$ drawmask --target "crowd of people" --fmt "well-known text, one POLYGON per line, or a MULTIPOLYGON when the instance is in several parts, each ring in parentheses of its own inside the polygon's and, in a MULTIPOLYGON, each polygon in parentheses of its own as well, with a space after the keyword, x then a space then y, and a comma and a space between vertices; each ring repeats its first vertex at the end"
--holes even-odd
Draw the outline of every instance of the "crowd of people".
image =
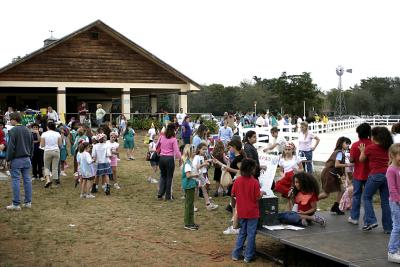
MULTIPOLYGON (((356 128, 359 140, 351 145, 352 141, 346 137, 340 137, 320 176, 316 178, 312 162, 312 153, 321 140, 310 131, 306 121, 295 119, 299 124, 299 147, 280 136, 279 117, 261 115, 255 119, 247 114, 238 119, 232 114, 226 113, 219 125, 218 135, 211 136, 208 127, 201 123, 195 128, 190 117, 181 111, 173 118, 163 116, 163 129, 157 129, 152 125, 144 139, 149 148, 146 157, 152 168, 147 180, 158 185, 157 200, 174 201, 173 178, 177 159, 181 168, 181 186, 184 203, 184 229, 195 231, 201 227, 195 223, 194 213, 200 210, 194 206, 196 197, 203 198, 205 210, 210 212, 219 208, 212 200, 221 196, 230 196, 226 209, 232 213, 231 223, 223 233, 238 235, 232 255, 232 260, 239 260, 244 254, 244 261, 249 262, 254 259, 256 230, 259 223, 259 199, 267 192, 260 191, 259 176, 266 166, 260 166, 259 151, 254 145, 257 141, 256 131, 248 130, 243 139, 238 134, 239 123, 245 125, 261 126, 272 125, 270 139, 261 152, 279 156, 279 171, 271 189, 287 200, 287 210, 279 214, 279 222, 306 227, 313 224, 326 225, 326 221, 318 212, 318 201, 326 198, 332 193, 336 193, 336 199, 331 208, 332 214, 343 215, 346 208, 350 210, 349 223, 357 225, 360 220, 361 195, 364 190, 364 206, 363 231, 370 231, 378 226, 372 203, 373 196, 379 189, 382 212, 382 222, 384 233, 391 234, 388 250, 388 260, 400 262, 400 124, 393 125, 391 134, 386 127, 373 127, 364 122, 356 128), (214 167, 214 187, 208 173, 214 167), (243 254, 245 240, 248 244, 243 254)), ((118 179, 118 163, 121 159, 118 137, 122 137, 127 160, 134 160, 135 131, 123 115, 118 126, 101 120, 104 115, 100 110, 98 120, 99 126, 95 132, 85 124, 84 114, 79 121, 72 119, 67 125, 60 124, 50 106, 46 116, 36 117, 33 122, 23 125, 21 113, 10 111, 5 117, 6 123, 0 123, 0 156, 3 166, 11 175, 13 198, 7 210, 19 210, 32 207, 32 180, 42 180, 44 188, 61 185, 61 176, 65 176, 68 154, 73 157, 75 186, 80 185, 80 198, 92 199, 101 187, 106 195, 110 195, 112 187, 117 190, 121 188, 118 179), (24 183, 25 198, 23 202, 19 200, 20 176, 24 183)))

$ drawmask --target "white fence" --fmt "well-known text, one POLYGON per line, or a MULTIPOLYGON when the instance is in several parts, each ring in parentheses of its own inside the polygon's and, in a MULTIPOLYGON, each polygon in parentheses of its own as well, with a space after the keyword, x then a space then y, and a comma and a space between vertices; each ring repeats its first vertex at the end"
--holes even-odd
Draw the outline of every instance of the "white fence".
POLYGON ((391 117, 383 118, 371 117, 367 117, 362 119, 366 120, 364 121, 370 124, 375 126, 380 125, 392 125, 400 122, 400 117, 398 118, 389 118, 391 117))
MULTIPOLYGON (((316 134, 333 132, 351 128, 355 128, 366 120, 362 119, 348 119, 350 120, 330 121, 326 124, 321 122, 309 124, 309 131, 316 134)), ((270 131, 272 127, 267 127, 245 128, 239 126, 239 134, 242 138, 248 131, 252 130, 256 132, 257 136, 257 146, 265 146, 265 144, 269 142, 270 136, 270 131)), ((279 135, 284 137, 288 141, 293 141, 298 139, 300 125, 286 125, 279 128, 279 135)))

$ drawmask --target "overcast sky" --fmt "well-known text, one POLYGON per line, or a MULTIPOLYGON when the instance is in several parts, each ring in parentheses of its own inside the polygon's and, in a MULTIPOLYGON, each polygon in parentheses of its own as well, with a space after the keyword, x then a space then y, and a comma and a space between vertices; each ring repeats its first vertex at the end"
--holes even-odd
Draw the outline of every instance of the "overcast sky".
POLYGON ((303 72, 311 72, 312 77, 322 90, 327 90, 337 87, 338 80, 335 70, 338 65, 354 69, 352 74, 346 73, 343 77, 343 87, 348 88, 364 78, 375 76, 399 76, 400 65, 399 16, 400 2, 383 0, 377 1, 343 1, 339 0, 293 1, 258 1, 210 0, 194 1, 156 0, 136 1, 71 0, 65 1, 13 0, 0 2, 0 67, 8 64, 14 57, 28 54, 41 47, 44 40, 50 36, 49 30, 54 30, 54 37, 60 38, 99 19, 200 84, 220 83, 226 85, 237 85, 243 80, 249 80, 255 75, 264 78, 278 77, 284 70, 289 74, 299 74, 303 72))

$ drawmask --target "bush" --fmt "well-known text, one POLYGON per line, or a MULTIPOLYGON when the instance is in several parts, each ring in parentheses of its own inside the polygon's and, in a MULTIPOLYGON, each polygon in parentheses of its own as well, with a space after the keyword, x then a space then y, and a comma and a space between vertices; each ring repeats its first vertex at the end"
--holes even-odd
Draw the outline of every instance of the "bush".
POLYGON ((204 120, 203 123, 210 131, 211 134, 217 134, 219 129, 217 122, 213 120, 204 120))
POLYGON ((128 121, 131 123, 134 130, 146 130, 150 129, 152 123, 154 123, 155 128, 160 130, 162 128, 161 124, 157 119, 151 118, 134 118, 128 121))

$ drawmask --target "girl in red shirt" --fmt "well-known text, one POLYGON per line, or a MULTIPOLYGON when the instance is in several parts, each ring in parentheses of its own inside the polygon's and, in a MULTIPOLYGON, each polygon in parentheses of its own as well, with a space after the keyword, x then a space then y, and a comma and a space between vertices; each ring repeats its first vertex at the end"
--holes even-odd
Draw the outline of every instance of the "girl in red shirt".
POLYGON ((372 140, 372 144, 366 147, 365 144, 360 144, 359 148, 360 150, 360 154, 359 161, 363 162, 368 159, 370 172, 365 186, 364 197, 364 209, 365 211, 363 231, 368 231, 378 226, 372 202, 374 196, 379 188, 382 212, 382 224, 385 233, 390 233, 392 229, 392 224, 391 213, 389 203, 389 193, 386 175, 389 160, 388 151, 393 142, 391 134, 386 127, 374 127, 371 132, 372 140))
POLYGON ((295 174, 293 177, 294 185, 293 193, 292 191, 290 206, 292 210, 287 212, 279 213, 279 219, 281 223, 297 225, 308 226, 309 222, 313 221, 321 225, 321 226, 325 226, 326 222, 324 218, 316 214, 318 197, 319 193, 319 187, 318 183, 314 177, 310 174, 303 172, 295 174))

